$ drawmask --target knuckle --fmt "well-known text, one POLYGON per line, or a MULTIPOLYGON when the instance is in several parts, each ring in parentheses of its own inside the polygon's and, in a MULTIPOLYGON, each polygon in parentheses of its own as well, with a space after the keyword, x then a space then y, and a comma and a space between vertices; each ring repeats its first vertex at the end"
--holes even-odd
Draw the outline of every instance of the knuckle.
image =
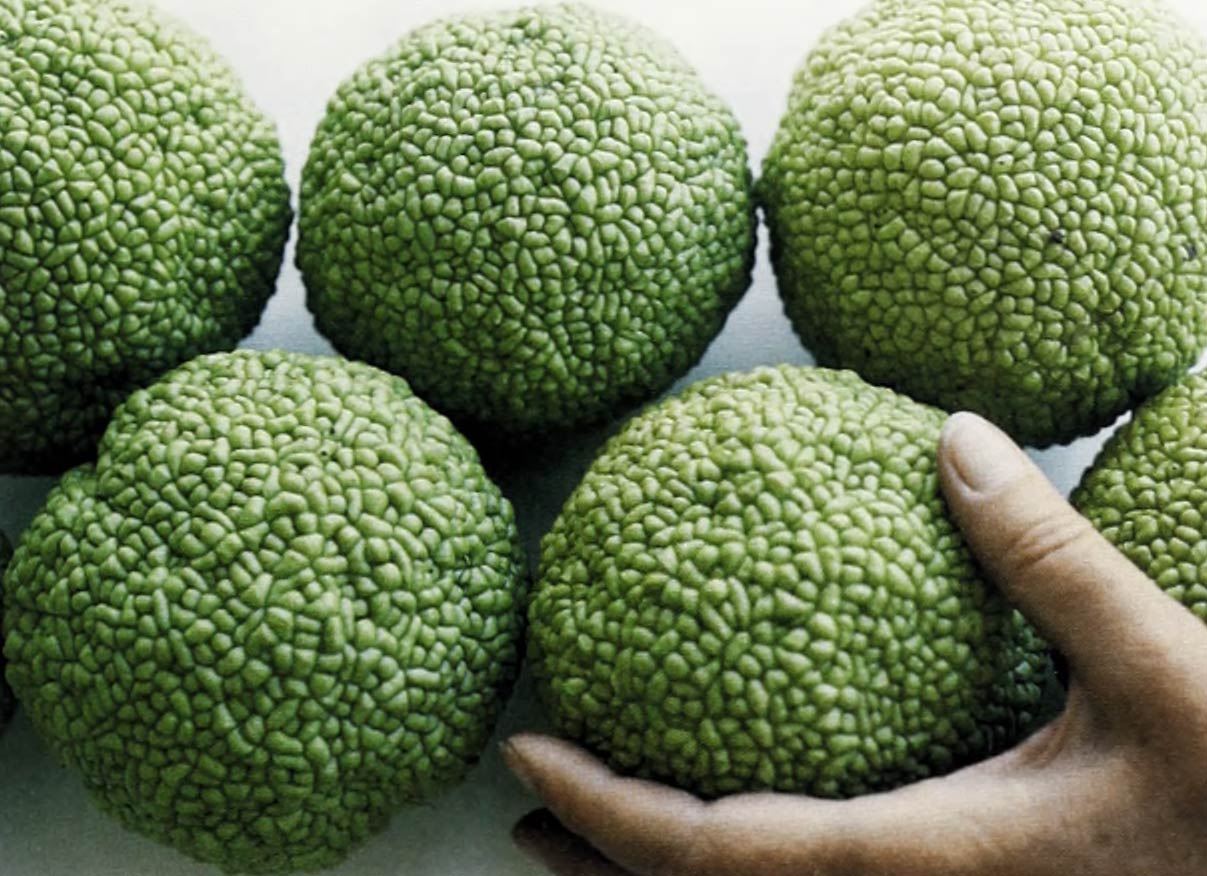
POLYGON ((1075 513, 1068 513, 1061 511, 1046 512, 1029 522, 1007 538, 1000 557, 1000 565, 1011 575, 1022 579, 1032 575, 1055 572, 1078 559, 1096 540, 1097 534, 1087 519, 1075 513))

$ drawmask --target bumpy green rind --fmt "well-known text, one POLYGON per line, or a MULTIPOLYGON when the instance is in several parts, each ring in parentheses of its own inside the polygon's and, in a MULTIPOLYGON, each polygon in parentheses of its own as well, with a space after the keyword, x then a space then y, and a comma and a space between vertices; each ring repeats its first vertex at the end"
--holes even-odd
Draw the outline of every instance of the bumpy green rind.
POLYGON ((762 789, 848 797, 947 771, 1007 747, 1033 726, 1048 665, 1043 643, 983 579, 940 499, 934 462, 943 413, 863 382, 853 373, 783 366, 707 380, 632 420, 596 460, 542 543, 541 568, 529 610, 529 653, 537 685, 557 728, 603 753, 619 768, 679 784, 706 795, 762 789))
POLYGON ((318 328, 340 351, 404 375, 420 395, 456 420, 522 434, 594 422, 664 389, 697 361, 750 281, 756 226, 746 148, 736 119, 680 57, 651 33, 618 18, 572 4, 448 19, 415 31, 341 85, 315 135, 302 179, 297 259, 318 328))
POLYGON ((1110 437, 1072 495, 1073 504, 1114 544, 1161 587, 1199 617, 1207 622, 1207 407, 1207 375, 1196 374, 1167 389, 1138 409, 1133 419, 1110 437))
POLYGON ((11 547, 4 535, 0 532, 0 732, 4 729, 15 708, 16 703, 11 690, 6 682, 5 663, 3 653, 3 584, 6 568, 11 558, 11 547))
POLYGON ((230 871, 285 871, 328 867, 385 823, 392 809, 422 799, 461 777, 480 755, 518 666, 525 573, 511 506, 487 477, 472 447, 398 378, 362 364, 294 354, 237 352, 197 358, 121 404, 101 443, 99 462, 67 472, 18 546, 6 583, 5 604, 10 681, 37 728, 60 758, 80 773, 94 798, 126 825, 230 871))
POLYGON ((201 41, 144 7, 111 0, 0 0, 0 261, 0 472, 60 471, 91 456, 114 406, 134 389, 196 354, 233 347, 257 322, 277 276, 291 218, 281 150, 273 124, 248 100, 231 69, 201 41))
POLYGON ((1090 432, 1185 373, 1207 341, 1207 148, 1206 142, 1207 53, 1197 36, 1159 4, 1142 0, 908 0, 882 0, 829 32, 794 77, 788 108, 764 164, 759 190, 770 228, 773 260, 787 314, 819 362, 854 368, 867 378, 951 410, 968 408, 986 414, 1023 441, 1041 446, 1090 432))

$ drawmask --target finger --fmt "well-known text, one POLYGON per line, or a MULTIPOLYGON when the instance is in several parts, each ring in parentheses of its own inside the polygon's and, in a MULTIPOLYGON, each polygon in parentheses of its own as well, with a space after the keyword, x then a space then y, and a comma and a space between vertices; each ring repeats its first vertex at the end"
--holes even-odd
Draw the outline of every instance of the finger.
POLYGON ((1035 876, 1052 873, 1051 850, 1068 847, 1078 826, 1069 824, 1066 813, 1088 811, 1112 777, 1069 777, 1059 769, 1015 768, 1010 758, 986 762, 944 778, 918 783, 894 792, 839 802, 776 794, 742 794, 706 804, 689 795, 648 782, 619 777, 573 744, 521 733, 504 748, 507 761, 562 822, 619 865, 640 876, 749 876, 755 863, 760 876, 780 876, 858 874, 862 876, 1035 876))
POLYGON ((1207 660, 1207 640, 1200 621, 1169 597, 1103 537, 1063 499, 1026 455, 999 429, 975 415, 960 412, 947 420, 939 444, 939 475, 949 506, 969 545, 991 577, 1046 638, 1065 654, 1079 680, 1100 695, 1133 694, 1137 685, 1147 688, 1165 678, 1173 688, 1202 675, 1201 668, 1207 660))
POLYGON ((630 876, 611 862, 586 842, 566 829, 548 809, 540 809, 530 813, 518 822, 512 832, 513 840, 520 849, 541 863, 555 876, 630 876))
POLYGON ((610 860, 639 873, 658 872, 676 863, 691 839, 695 821, 703 810, 703 804, 691 794, 656 783, 618 776, 576 745, 549 737, 532 734, 517 734, 506 742, 501 750, 506 763, 519 779, 545 801, 562 825, 586 839, 610 860))

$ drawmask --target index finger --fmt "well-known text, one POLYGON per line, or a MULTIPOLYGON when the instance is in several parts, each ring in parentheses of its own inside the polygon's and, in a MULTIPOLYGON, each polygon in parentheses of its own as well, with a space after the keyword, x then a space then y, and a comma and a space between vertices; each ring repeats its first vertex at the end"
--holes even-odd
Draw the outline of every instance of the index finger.
POLYGON ((687 792, 639 779, 618 777, 577 745, 544 736, 522 732, 506 741, 501 750, 508 767, 549 806, 555 816, 571 831, 582 836, 611 860, 638 873, 664 873, 666 867, 678 864, 684 849, 692 843, 705 808, 700 800, 687 792))
POLYGON ((548 737, 520 733, 503 748, 508 765, 540 796, 558 819, 617 864, 639 876, 750 876, 756 865, 759 876, 963 876, 1040 876, 1054 871, 1038 850, 1067 845, 1069 836, 1063 815, 1072 807, 1091 807, 1096 795, 1089 783, 1063 781, 1058 771, 1014 769, 1004 760, 988 761, 946 777, 918 783, 892 792, 838 802, 771 793, 736 795, 709 804, 685 792, 646 781, 618 776, 576 745, 548 737))
POLYGON ((513 840, 519 848, 542 863, 555 876, 632 876, 605 858, 584 840, 568 831, 548 809, 540 809, 530 813, 518 822, 512 832, 513 840))

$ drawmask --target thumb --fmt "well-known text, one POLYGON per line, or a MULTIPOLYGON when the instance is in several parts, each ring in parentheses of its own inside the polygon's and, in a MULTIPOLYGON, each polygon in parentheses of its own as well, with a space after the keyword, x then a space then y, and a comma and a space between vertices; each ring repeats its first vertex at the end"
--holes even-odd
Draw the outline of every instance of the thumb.
POLYGON ((1166 595, 1069 505, 1031 461, 1001 430, 976 415, 960 412, 947 420, 941 435, 938 454, 939 475, 952 515, 987 573, 1041 633, 1065 655, 1079 680, 1102 695, 1153 683, 1149 667, 1167 676, 1173 660, 1199 672, 1207 653, 1207 639, 1197 618, 1166 595))

